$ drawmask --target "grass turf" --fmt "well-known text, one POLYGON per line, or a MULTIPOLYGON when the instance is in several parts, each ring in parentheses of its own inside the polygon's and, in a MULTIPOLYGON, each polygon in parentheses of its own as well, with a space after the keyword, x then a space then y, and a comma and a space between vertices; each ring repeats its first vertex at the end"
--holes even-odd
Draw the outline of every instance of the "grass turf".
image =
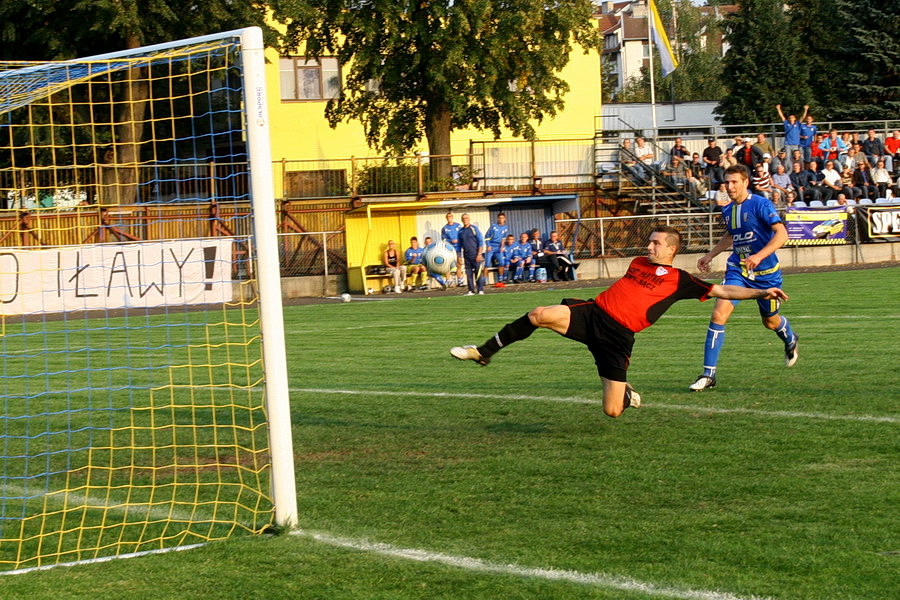
MULTIPOLYGON (((652 584, 662 597, 691 597, 689 590, 789 599, 888 598, 895 593, 900 544, 896 508, 900 503, 896 361, 900 268, 787 276, 784 289, 793 297, 783 310, 802 339, 798 366, 785 370, 781 342, 760 325, 753 302, 739 307, 730 323, 716 390, 695 395, 685 390, 698 372, 711 303, 680 302, 655 326, 638 335, 629 377, 646 404, 614 421, 601 415, 598 380, 589 353, 581 346, 545 330, 501 352, 487 369, 453 360, 446 352, 451 345, 479 342, 533 306, 558 302, 558 291, 289 307, 286 316, 301 526, 306 530, 524 567, 606 574, 652 584)), ((428 562, 414 562, 323 544, 298 535, 273 538, 239 537, 194 551, 21 575, 0 580, 5 597, 66 597, 143 598, 647 598, 652 594, 595 583, 576 583, 469 570, 428 562)))

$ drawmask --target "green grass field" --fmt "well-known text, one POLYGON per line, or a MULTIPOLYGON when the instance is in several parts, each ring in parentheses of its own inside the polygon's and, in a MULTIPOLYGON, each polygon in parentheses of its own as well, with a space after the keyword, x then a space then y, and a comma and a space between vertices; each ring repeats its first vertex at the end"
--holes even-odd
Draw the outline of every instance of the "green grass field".
POLYGON ((900 268, 789 275, 784 286, 792 299, 783 308, 802 340, 798 366, 785 370, 781 342, 761 326, 752 302, 739 307, 730 323, 716 390, 693 395, 685 390, 698 373, 711 303, 680 302, 656 325, 638 335, 629 378, 646 403, 614 420, 601 414, 598 380, 590 354, 580 345, 545 330, 501 352, 486 369, 450 358, 449 346, 481 342, 504 324, 536 305, 556 303, 563 295, 592 296, 598 289, 490 294, 483 297, 420 297, 287 307, 286 320, 301 534, 272 537, 242 535, 195 550, 0 578, 1 598, 185 598, 510 599, 514 598, 599 599, 681 598, 703 600, 892 599, 900 588, 900 425, 898 367, 900 356, 900 268))

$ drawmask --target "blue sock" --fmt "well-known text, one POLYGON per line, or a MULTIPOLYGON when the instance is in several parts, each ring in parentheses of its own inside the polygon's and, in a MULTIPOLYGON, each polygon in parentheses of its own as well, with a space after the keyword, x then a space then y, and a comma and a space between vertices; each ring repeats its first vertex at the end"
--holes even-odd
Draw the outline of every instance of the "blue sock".
POLYGON ((721 325, 710 322, 704 348, 704 368, 703 375, 711 377, 715 375, 717 365, 722 348, 724 344, 725 334, 725 325, 721 325))
POLYGON ((778 336, 786 345, 795 341, 796 337, 791 327, 789 322, 785 317, 781 316, 781 320, 778 327, 775 331, 778 336))

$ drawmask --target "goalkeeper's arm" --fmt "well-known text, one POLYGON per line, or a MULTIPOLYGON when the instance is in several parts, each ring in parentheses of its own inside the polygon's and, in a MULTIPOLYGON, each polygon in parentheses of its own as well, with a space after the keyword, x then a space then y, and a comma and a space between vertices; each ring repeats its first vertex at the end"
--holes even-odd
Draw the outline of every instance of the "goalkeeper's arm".
POLYGON ((714 284, 710 290, 708 296, 729 300, 764 299, 772 300, 773 299, 784 301, 788 300, 788 296, 780 288, 774 287, 763 289, 759 289, 747 288, 739 286, 714 284))

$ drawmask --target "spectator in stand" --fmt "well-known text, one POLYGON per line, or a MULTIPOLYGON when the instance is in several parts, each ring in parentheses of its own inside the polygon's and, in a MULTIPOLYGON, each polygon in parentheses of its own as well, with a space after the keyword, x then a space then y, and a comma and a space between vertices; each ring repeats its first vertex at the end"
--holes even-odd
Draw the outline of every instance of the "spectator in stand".
POLYGON ((753 173, 755 169, 756 164, 762 162, 763 158, 762 153, 752 145, 752 141, 748 138, 744 140, 743 147, 736 152, 735 157, 738 163, 746 166, 749 173, 753 173))
POLYGON ((835 200, 839 206, 846 206, 848 203, 848 198, 846 194, 842 192, 837 195, 837 196, 835 200))
POLYGON ((793 172, 793 163, 800 163, 802 169, 806 163, 803 159, 802 150, 797 150, 792 153, 790 160, 791 162, 791 169, 788 173, 793 172))
POLYGON ((721 148, 717 147, 715 138, 711 136, 708 140, 708 146, 704 150, 702 156, 703 162, 705 166, 704 173, 710 180, 712 186, 716 186, 724 180, 724 170, 721 166, 721 158, 723 153, 721 148))
POLYGON ((858 162, 867 162, 867 159, 864 153, 860 150, 860 144, 856 144, 851 146, 844 161, 843 166, 848 167, 852 170, 856 169, 858 162))
POLYGON ((854 172, 852 168, 845 165, 841 172, 841 181, 842 187, 846 196, 854 201, 855 201, 862 196, 862 190, 858 187, 855 186, 854 177, 854 172))
POLYGON ((797 199, 797 195, 792 186, 792 188, 788 191, 785 203, 786 206, 793 206, 797 199))
POLYGON ((787 199, 788 194, 793 188, 790 178, 783 164, 779 164, 776 168, 775 174, 771 176, 772 181, 772 185, 775 201, 785 203, 787 199))
POLYGON ((788 156, 785 148, 781 148, 773 158, 771 166, 777 172, 777 166, 783 166, 786 174, 791 170, 791 162, 788 156))
MULTIPOLYGON (((799 150, 800 144, 800 123, 795 115, 792 114, 785 118, 780 103, 776 107, 779 116, 783 122, 785 139, 784 140, 787 155, 792 156, 794 150, 799 150)), ((804 114, 800 117, 800 121, 806 118, 809 106, 804 104, 804 114)), ((785 165, 786 170, 790 169, 790 165, 785 165)))
POLYGON ((634 158, 634 149, 631 140, 626 138, 622 142, 621 148, 619 151, 619 161, 621 170, 632 177, 642 181, 644 174, 634 158))
POLYGON ((731 202, 730 196, 728 195, 725 183, 724 182, 718 187, 720 188, 716 191, 715 202, 716 206, 721 207, 726 205, 731 202))
POLYGON ((824 167, 821 172, 823 190, 827 196, 826 200, 834 199, 840 193, 846 193, 841 182, 841 174, 835 167, 835 161, 831 160, 827 160, 824 167))
POLYGON ((861 144, 863 150, 869 160, 870 166, 875 167, 879 160, 883 160, 888 171, 893 171, 893 158, 887 154, 886 149, 881 140, 877 137, 874 129, 869 129, 867 133, 867 137, 861 144))
POLYGON ((750 182, 752 193, 762 196, 769 200, 772 199, 771 177, 764 167, 762 163, 758 163, 755 168, 750 178, 750 182))
POLYGON ((743 136, 739 135, 735 135, 733 138, 733 142, 730 147, 733 153, 738 152, 736 151, 743 147, 744 141, 743 136))
POLYGON ((419 281, 418 290, 426 290, 425 280, 427 276, 427 270, 422 261, 423 248, 419 247, 417 237, 414 236, 410 238, 410 247, 405 251, 404 256, 407 269, 405 274, 412 279, 412 286, 415 290, 417 280, 419 281))
POLYGON ((812 160, 812 149, 817 131, 817 127, 813 124, 814 120, 812 116, 808 115, 808 111, 806 111, 805 121, 801 124, 799 130, 800 146, 803 156, 804 164, 812 160))
POLYGON ((683 145, 683 141, 681 137, 675 138, 675 142, 670 152, 670 157, 673 158, 677 156, 683 160, 691 155, 690 154, 689 150, 683 145))
POLYGON ((877 198, 887 198, 900 196, 900 190, 893 182, 890 172, 885 166, 885 160, 879 160, 872 172, 872 180, 877 188, 878 194, 877 198))
POLYGON ((688 174, 689 181, 693 181, 699 195, 705 194, 707 190, 707 180, 705 177, 705 169, 699 153, 693 153, 691 162, 686 165, 689 175, 688 174))
POLYGON ((792 171, 790 178, 793 187, 799 199, 804 201, 821 200, 821 194, 818 188, 814 183, 815 179, 815 173, 807 169, 803 169, 800 162, 794 162, 792 166, 792 171))
POLYGON ((653 149, 650 145, 646 143, 645 138, 639 136, 636 139, 636 144, 634 152, 636 156, 644 178, 649 179, 653 173, 649 168, 653 163, 655 158, 653 149))
POLYGON ((811 162, 815 162, 817 166, 815 170, 819 172, 824 165, 825 161, 824 156, 825 154, 821 147, 822 142, 824 137, 824 133, 817 133, 815 137, 813 145, 810 151, 811 157, 811 162))
POLYGON ((900 166, 900 130, 894 130, 892 137, 888 138, 884 143, 887 154, 891 155, 895 172, 900 166))
POLYGON ((724 153, 721 160, 720 165, 724 173, 724 170, 738 163, 734 156, 734 152, 731 148, 727 148, 724 153))
POLYGON ((394 284, 392 290, 396 293, 402 293, 405 286, 406 272, 406 265, 401 264, 400 255, 396 248, 396 243, 392 240, 388 240, 386 249, 383 253, 383 264, 387 269, 390 275, 393 279, 394 284))
POLYGON ((839 136, 836 129, 830 129, 828 137, 823 140, 819 145, 819 149, 823 151, 825 161, 835 161, 837 166, 842 166, 842 159, 846 159, 845 155, 849 152, 850 148, 839 136))
POLYGON ((687 165, 684 162, 679 156, 673 154, 670 163, 669 168, 663 174, 671 179, 672 183, 679 187, 691 189, 691 191, 695 191, 689 185, 687 165))
POLYGON ((819 200, 826 202, 833 198, 833 192, 829 187, 825 186, 824 181, 825 176, 822 172, 822 168, 817 165, 816 161, 810 161, 809 166, 809 171, 811 171, 811 184, 819 189, 820 196, 819 200))
POLYGON ((771 176, 774 172, 772 165, 771 154, 767 153, 764 153, 762 162, 758 164, 762 164, 766 172, 771 176))
POLYGON ((775 149, 769 142, 766 138, 765 134, 761 133, 756 135, 757 141, 753 145, 763 153, 763 155, 768 154, 770 157, 775 155, 775 149))
POLYGON ((854 181, 854 185, 860 189, 864 198, 873 199, 876 197, 876 192, 877 188, 874 184, 867 160, 861 160, 857 162, 857 167, 853 174, 854 181))

